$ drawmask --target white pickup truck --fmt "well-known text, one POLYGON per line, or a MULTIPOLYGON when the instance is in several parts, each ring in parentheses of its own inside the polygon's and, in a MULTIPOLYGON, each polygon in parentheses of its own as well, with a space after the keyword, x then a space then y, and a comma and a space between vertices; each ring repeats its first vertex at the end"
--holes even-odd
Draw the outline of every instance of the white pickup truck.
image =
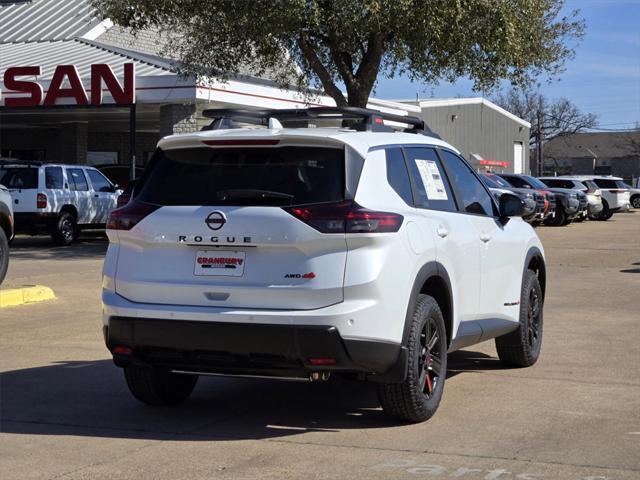
POLYGON ((108 215, 116 206, 117 198, 121 191, 96 169, 88 166, 16 161, 2 161, 0 165, 0 183, 8 189, 12 199, 16 232, 35 234, 43 230, 50 234, 56 243, 68 245, 76 239, 79 229, 104 228, 108 215))

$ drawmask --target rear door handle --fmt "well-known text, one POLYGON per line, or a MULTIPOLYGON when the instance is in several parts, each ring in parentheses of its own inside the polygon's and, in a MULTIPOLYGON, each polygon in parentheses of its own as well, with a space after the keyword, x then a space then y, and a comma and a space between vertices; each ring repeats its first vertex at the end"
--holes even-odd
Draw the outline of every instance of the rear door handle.
POLYGON ((489 242, 491 240, 491 236, 489 234, 485 233, 481 233, 480 236, 481 241, 485 243, 489 242))
POLYGON ((442 238, 444 238, 448 236, 449 232, 443 225, 439 225, 437 228, 437 234, 442 238))

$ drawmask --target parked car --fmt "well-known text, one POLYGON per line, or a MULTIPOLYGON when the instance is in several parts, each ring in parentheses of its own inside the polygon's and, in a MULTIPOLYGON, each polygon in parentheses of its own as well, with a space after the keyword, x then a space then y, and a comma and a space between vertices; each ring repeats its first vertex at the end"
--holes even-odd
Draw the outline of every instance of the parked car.
POLYGON ((14 224, 12 204, 12 199, 7 188, 4 185, 0 184, 0 283, 1 285, 7 273, 9 262, 9 244, 13 237, 14 231, 14 224))
POLYGON ((568 225, 579 214, 580 204, 576 191, 565 189, 550 188, 538 179, 530 175, 508 174, 499 174, 499 176, 506 180, 512 185, 519 188, 526 188, 542 190, 547 189, 554 194, 556 201, 555 215, 545 220, 545 225, 558 226, 568 225))
POLYGON ((503 181, 499 183, 494 179, 495 175, 487 174, 480 175, 481 179, 494 195, 499 202, 500 196, 504 193, 514 193, 518 195, 524 203, 524 209, 522 218, 529 223, 534 224, 543 220, 546 204, 544 195, 536 191, 522 189, 518 189, 511 187, 506 188, 500 183, 507 183, 503 181))
MULTIPOLYGON (((129 184, 130 180, 130 169, 129 165, 113 164, 107 164, 101 165, 94 166, 110 180, 112 184, 117 185, 120 189, 125 190, 129 184)), ((143 167, 135 167, 135 178, 139 178, 143 171, 143 167)))
POLYGON ((630 190, 623 185, 621 179, 617 177, 584 175, 574 175, 568 178, 580 180, 587 185, 586 182, 591 181, 600 189, 602 198, 603 208, 602 213, 598 219, 607 220, 612 217, 615 212, 628 211, 630 207, 630 190))
POLYGON ((638 188, 632 186, 624 182, 622 178, 615 178, 617 185, 621 188, 625 188, 629 190, 630 198, 630 203, 633 208, 640 209, 640 187, 638 188))
POLYGON ((30 162, 9 162, 0 164, 0 182, 7 187, 13 199, 13 204, 16 232, 35 234, 43 231, 48 232, 57 243, 67 245, 75 240, 79 229, 104 228, 109 213, 116 205, 116 200, 120 192, 105 176, 96 169, 88 166, 30 162))
POLYGON ((311 109, 240 112, 244 123, 248 118, 265 127, 216 130, 215 124, 229 126, 238 111, 205 111, 203 115, 216 119, 213 128, 194 134, 163 137, 129 204, 111 212, 106 231, 110 239, 103 270, 103 321, 106 344, 135 398, 147 404, 177 404, 189 397, 200 375, 263 376, 320 381, 335 373, 376 383, 383 410, 393 417, 418 423, 434 415, 442 396, 446 377, 448 352, 496 337, 498 357, 507 365, 530 366, 538 360, 543 330, 543 311, 546 275, 543 247, 534 230, 522 220, 522 199, 505 192, 498 203, 470 166, 453 147, 428 132, 423 120, 364 109, 324 107, 311 109), (303 128, 300 121, 320 118, 349 119, 352 128, 303 128), (384 119, 407 124, 411 128, 394 134, 384 119), (287 120, 294 121, 299 128, 287 128, 287 120))
POLYGON ((597 220, 601 219, 601 215, 603 210, 602 197, 601 191, 593 181, 587 180, 582 181, 576 178, 564 177, 541 177, 540 180, 551 188, 557 188, 572 189, 583 192, 586 196, 587 203, 586 218, 597 220))

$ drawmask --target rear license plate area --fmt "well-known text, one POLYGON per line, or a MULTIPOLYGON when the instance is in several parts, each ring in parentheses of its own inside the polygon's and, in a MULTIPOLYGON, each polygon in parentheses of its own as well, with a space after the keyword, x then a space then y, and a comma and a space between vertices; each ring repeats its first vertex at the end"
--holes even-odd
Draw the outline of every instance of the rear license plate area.
POLYGON ((239 277, 243 275, 245 266, 245 252, 225 250, 204 250, 196 252, 194 270, 194 275, 199 276, 228 276, 239 277))

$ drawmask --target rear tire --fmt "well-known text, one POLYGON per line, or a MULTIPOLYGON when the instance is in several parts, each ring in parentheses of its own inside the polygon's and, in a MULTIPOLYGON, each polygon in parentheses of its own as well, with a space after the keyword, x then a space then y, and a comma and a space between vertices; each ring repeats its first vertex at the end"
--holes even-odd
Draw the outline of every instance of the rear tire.
POLYGON ((194 375, 177 374, 155 368, 145 367, 125 367, 124 372, 127 384, 131 392, 135 398, 145 404, 154 406, 167 405, 176 405, 185 401, 192 392, 198 380, 198 376, 194 375))
POLYGON ((433 297, 426 295, 419 295, 413 314, 411 329, 407 345, 407 378, 401 383, 382 383, 377 386, 379 400, 385 413, 391 417, 410 422, 421 422, 430 418, 435 414, 442 396, 447 370, 447 339, 443 316, 438 304, 433 297))
POLYGON ((77 237, 77 227, 75 218, 70 212, 62 211, 55 225, 53 226, 51 234, 52 238, 57 245, 69 245, 75 241, 77 237))
POLYGON ((539 281, 535 271, 527 270, 523 282, 521 292, 519 328, 514 331, 495 339, 496 348, 499 358, 503 364, 518 367, 527 367, 535 364, 540 354, 543 330, 543 313, 544 299, 539 281))
POLYGON ((1 285, 6 275, 8 269, 9 259, 9 243, 6 235, 4 230, 0 226, 0 283, 1 285))
POLYGON ((630 200, 633 207, 637 209, 640 209, 640 195, 634 195, 630 200))
POLYGON ((613 216, 613 212, 610 209, 607 201, 603 199, 602 201, 603 207, 603 209, 598 218, 598 220, 604 221, 608 220, 613 216))

